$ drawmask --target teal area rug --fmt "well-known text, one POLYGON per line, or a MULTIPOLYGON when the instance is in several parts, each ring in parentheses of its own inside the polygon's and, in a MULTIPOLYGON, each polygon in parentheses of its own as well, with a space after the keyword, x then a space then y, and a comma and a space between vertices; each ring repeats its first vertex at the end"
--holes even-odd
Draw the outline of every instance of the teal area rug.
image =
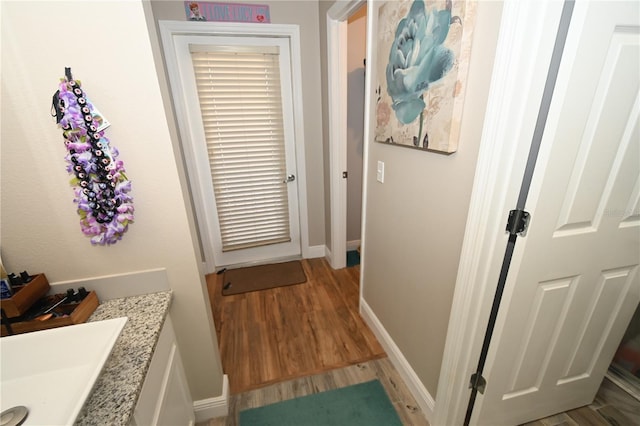
POLYGON ((327 426, 331 425, 340 426, 402 426, 402 423, 382 385, 378 380, 368 382, 288 400, 261 407, 241 411, 239 415, 240 426, 327 426))
POLYGON ((360 255, 358 251, 356 250, 352 250, 354 251, 348 251, 347 254, 347 267, 351 267, 360 264, 360 255))

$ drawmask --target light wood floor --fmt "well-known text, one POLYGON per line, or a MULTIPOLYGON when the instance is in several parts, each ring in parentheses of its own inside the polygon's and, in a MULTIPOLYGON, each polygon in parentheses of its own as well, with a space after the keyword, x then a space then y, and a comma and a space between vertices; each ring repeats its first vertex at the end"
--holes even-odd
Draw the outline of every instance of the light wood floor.
MULTIPOLYGON (((240 411, 311 394, 339 388, 376 379, 380 380, 404 425, 411 426, 429 426, 428 422, 401 378, 387 357, 319 374, 276 384, 230 396, 229 415, 199 423, 195 426, 237 426, 240 411)), ((590 405, 528 423, 524 426, 627 426, 640 425, 640 403, 628 395, 609 380, 605 378, 594 402, 590 405)))
POLYGON ((417 426, 428 426, 426 419, 389 359, 383 358, 329 371, 315 375, 292 380, 231 396, 228 416, 212 419, 207 422, 198 423, 198 426, 235 426, 239 424, 238 419, 239 412, 245 409, 258 407, 281 401, 348 386, 376 379, 380 380, 404 425, 417 426))
POLYGON ((324 259, 309 259, 301 261, 307 277, 307 283, 229 296, 222 296, 222 275, 207 275, 207 281, 224 371, 229 377, 231 395, 267 385, 368 361, 385 356, 385 352, 358 313, 359 285, 359 266, 334 271, 324 259))
MULTIPOLYGON (((229 416, 197 424, 201 426, 238 425, 238 413, 242 410, 310 394, 364 382, 376 378, 380 379, 404 424, 412 426, 428 425, 422 413, 372 333, 358 314, 359 282, 359 266, 333 271, 324 259, 302 260, 308 281, 304 284, 230 296, 221 296, 222 277, 214 274, 206 276, 224 372, 229 375, 231 395, 229 416)), ((606 378, 594 401, 591 405, 528 423, 527 426, 615 426, 640 425, 640 403, 606 378)))

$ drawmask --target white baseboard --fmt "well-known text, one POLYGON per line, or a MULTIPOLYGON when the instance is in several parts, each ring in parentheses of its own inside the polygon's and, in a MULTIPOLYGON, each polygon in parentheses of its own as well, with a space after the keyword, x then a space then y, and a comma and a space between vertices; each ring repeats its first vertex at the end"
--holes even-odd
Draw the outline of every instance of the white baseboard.
POLYGON ((214 418, 227 416, 229 411, 229 386, 228 377, 225 373, 223 376, 223 384, 222 395, 217 397, 194 401, 194 410, 196 423, 208 420, 214 418))
POLYGON ((347 249, 347 251, 351 251, 356 250, 360 247, 361 244, 361 240, 354 240, 350 241, 347 241, 346 245, 347 249))
POLYGON ((306 258, 316 258, 325 257, 325 251, 326 247, 323 245, 318 245, 314 246, 311 246, 304 250, 303 257, 306 258))
POLYGON ((435 403, 434 399, 427 390, 419 378, 391 337, 364 299, 360 298, 360 314, 371 329, 387 353, 392 363, 400 375, 423 412, 427 420, 431 423, 433 418, 435 403))

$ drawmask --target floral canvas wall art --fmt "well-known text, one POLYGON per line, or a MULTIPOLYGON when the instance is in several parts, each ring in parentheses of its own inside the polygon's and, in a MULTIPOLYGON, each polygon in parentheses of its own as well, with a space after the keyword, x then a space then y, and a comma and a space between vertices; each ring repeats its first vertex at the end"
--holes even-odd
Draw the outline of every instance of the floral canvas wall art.
POLYGON ((378 46, 376 104, 376 123, 375 141, 450 154, 457 150, 471 47, 471 42, 476 12, 475 0, 402 0, 387 2, 380 7, 378 19, 378 46))

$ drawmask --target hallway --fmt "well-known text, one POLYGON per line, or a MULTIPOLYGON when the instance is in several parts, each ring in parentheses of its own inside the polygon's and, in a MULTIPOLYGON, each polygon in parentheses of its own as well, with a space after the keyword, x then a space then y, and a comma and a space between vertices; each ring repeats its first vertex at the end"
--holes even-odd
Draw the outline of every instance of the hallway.
POLYGON ((385 353, 375 337, 358 313, 359 283, 359 266, 336 270, 332 270, 325 259, 306 259, 301 261, 307 277, 306 283, 260 291, 222 297, 222 275, 211 274, 206 277, 220 350, 224 373, 228 375, 231 393, 235 394, 275 383, 320 373, 330 370, 384 357, 385 353))
MULTIPOLYGON (((207 281, 224 371, 228 375, 232 400, 230 416, 201 423, 210 426, 237 424, 237 417, 240 410, 324 390, 361 382, 370 378, 368 374, 361 376, 365 364, 372 367, 385 384, 385 377, 393 377, 392 383, 402 388, 400 403, 393 402, 405 424, 428 424, 375 337, 358 314, 359 280, 360 267, 356 266, 333 271, 325 259, 309 259, 301 261, 308 281, 303 284, 229 296, 222 296, 222 275, 207 275, 207 281), (335 380, 348 371, 347 377, 335 380), (310 389, 308 382, 316 383, 310 389)), ((592 405, 532 422, 527 425, 536 426, 593 424, 600 426, 623 425, 638 421, 636 411, 639 404, 606 379, 592 405)), ((387 392, 395 399, 393 387, 388 387, 387 392)))

